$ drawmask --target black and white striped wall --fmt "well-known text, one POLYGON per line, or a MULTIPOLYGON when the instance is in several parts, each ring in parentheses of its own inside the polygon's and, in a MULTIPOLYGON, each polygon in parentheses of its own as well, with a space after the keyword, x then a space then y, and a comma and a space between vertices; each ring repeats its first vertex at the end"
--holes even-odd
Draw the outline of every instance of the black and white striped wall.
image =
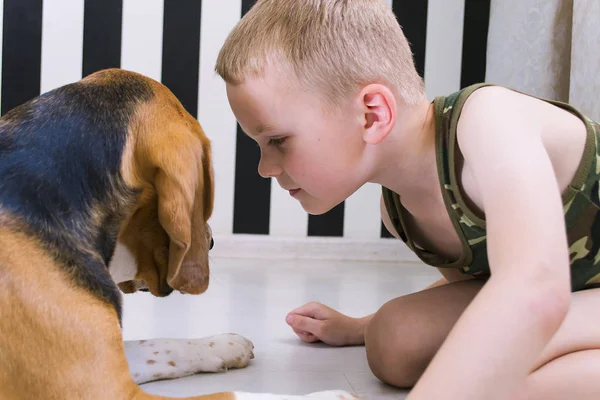
MULTIPOLYGON (((380 186, 367 185, 342 204, 324 216, 308 216, 297 203, 272 180, 260 179, 256 169, 259 157, 258 147, 241 133, 228 106, 223 83, 213 70, 218 51, 232 27, 253 4, 255 0, 0 0, 0 18, 3 22, 0 39, 2 43, 0 104, 2 113, 41 93, 77 80, 99 69, 117 67, 136 71, 161 81, 171 89, 192 115, 197 117, 213 143, 216 184, 216 208, 211 224, 216 235, 253 234, 287 237, 324 236, 368 240, 390 237, 381 224, 379 213, 380 186)), ((418 69, 424 76, 429 97, 448 93, 485 78, 487 35, 491 0, 388 0, 413 47, 418 69)))

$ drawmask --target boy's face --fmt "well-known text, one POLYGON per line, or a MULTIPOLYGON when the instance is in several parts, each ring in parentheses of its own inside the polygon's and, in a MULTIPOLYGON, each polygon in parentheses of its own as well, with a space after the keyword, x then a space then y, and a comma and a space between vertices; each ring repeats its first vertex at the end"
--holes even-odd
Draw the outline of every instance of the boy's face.
POLYGON ((359 106, 349 101, 347 105, 335 109, 327 104, 323 97, 290 84, 293 80, 282 73, 271 72, 262 77, 249 78, 239 85, 227 85, 228 98, 233 112, 241 127, 260 146, 261 156, 258 171, 262 177, 275 177, 279 184, 301 203, 304 209, 311 214, 325 213, 346 199, 368 180, 368 168, 365 153, 368 144, 363 140, 364 116, 359 106))

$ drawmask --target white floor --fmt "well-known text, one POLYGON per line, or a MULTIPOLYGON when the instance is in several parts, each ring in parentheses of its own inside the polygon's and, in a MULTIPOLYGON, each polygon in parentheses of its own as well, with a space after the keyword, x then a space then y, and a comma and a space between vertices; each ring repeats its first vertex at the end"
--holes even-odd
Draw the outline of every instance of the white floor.
POLYGON ((283 321, 287 312, 311 300, 319 301, 352 316, 361 316, 371 313, 388 300, 421 289, 436 279, 438 275, 434 269, 414 263, 382 263, 315 261, 275 261, 230 259, 221 258, 212 260, 211 284, 209 290, 202 296, 184 296, 177 293, 161 300, 145 293, 124 296, 124 339, 129 340, 169 337, 176 338, 196 338, 230 332, 238 333, 253 341, 255 357, 247 368, 224 373, 202 374, 180 379, 153 382, 142 386, 150 393, 178 397, 198 395, 231 390, 288 394, 304 394, 322 390, 341 389, 356 393, 364 399, 403 399, 406 393, 381 384, 371 373, 366 362, 364 347, 332 348, 319 344, 303 344, 283 321))

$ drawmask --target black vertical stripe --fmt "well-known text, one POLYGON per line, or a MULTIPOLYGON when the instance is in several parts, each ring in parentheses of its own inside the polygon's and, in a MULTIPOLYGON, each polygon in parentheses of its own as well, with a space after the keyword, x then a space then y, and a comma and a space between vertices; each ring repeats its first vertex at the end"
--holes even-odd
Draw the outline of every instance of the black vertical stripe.
MULTIPOLYGON (((414 59, 416 68, 421 77, 424 77, 426 53, 427 19, 428 19, 428 0, 394 0, 392 4, 392 8, 405 35, 410 44, 414 59)), ((388 231, 382 221, 381 226, 381 238, 391 238, 395 237, 388 231)))
POLYGON ((271 186, 271 178, 262 178, 258 173, 257 169, 260 159, 260 150, 254 141, 244 134, 240 126, 237 125, 237 132, 234 207, 234 217, 233 234, 269 234, 271 186))
POLYGON ((83 51, 83 67, 82 72, 84 77, 97 71, 108 68, 120 68, 121 62, 122 15, 123 13, 123 0, 85 0, 84 9, 84 28, 83 51))
POLYGON ((335 237, 343 237, 345 204, 346 203, 342 202, 327 213, 320 215, 309 215, 308 236, 335 237))
POLYGON ((162 83, 170 89, 181 102, 188 112, 196 118, 198 109, 199 70, 200 56, 200 32, 202 5, 201 0, 164 0, 164 9, 163 51, 162 62, 162 83))
POLYGON ((382 221, 381 228, 381 237, 384 238, 394 238, 394 237, 385 226, 382 221))
POLYGON ((243 0, 242 3, 241 15, 244 16, 252 7, 255 4, 256 0, 243 0))
POLYGON ((490 13, 490 6, 491 0, 465 0, 462 61, 461 80, 461 88, 477 83, 485 81, 487 57, 487 47, 490 13))
MULTIPOLYGON (((236 234, 269 234, 271 186, 271 179, 264 179, 258 173, 257 169, 260 159, 260 150, 254 141, 246 136, 238 124, 237 129, 235 179, 233 231, 236 234)), ((254 5, 254 0, 242 0, 242 16, 254 5)))
POLYGON ((427 29, 428 7, 428 0, 394 0, 392 4, 392 8, 405 35, 410 44, 413 54, 417 71, 423 78, 425 67, 426 41, 427 29))
POLYGON ((308 224, 308 236, 339 237, 343 236, 344 224, 345 202, 342 202, 327 213, 319 215, 309 215, 308 224))
POLYGON ((39 95, 41 86, 41 54, 42 32, 42 13, 43 7, 42 0, 4 0, 3 32, 2 83, 2 93, 1 110, 3 115, 15 107, 39 95))

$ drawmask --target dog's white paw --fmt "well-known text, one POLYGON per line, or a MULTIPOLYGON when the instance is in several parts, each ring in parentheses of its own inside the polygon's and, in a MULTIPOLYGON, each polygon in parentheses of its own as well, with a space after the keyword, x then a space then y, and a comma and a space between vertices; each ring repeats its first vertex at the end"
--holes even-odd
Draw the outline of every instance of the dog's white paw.
POLYGON ((345 391, 339 390, 332 390, 330 391, 325 391, 312 393, 307 395, 306 397, 312 400, 357 400, 360 398, 354 394, 345 391))
POLYGON ((177 378, 201 372, 219 372, 234 368, 244 368, 254 356, 253 351, 254 345, 247 339, 237 334, 224 334, 198 339, 156 339, 124 342, 125 352, 129 365, 131 375, 134 381, 139 384, 156 380, 177 378))
POLYGON ((354 394, 340 390, 330 390, 326 391, 316 392, 305 395, 282 395, 262 393, 235 392, 235 400, 359 400, 359 397, 354 394))
POLYGON ((223 334, 190 341, 192 350, 203 356, 204 361, 198 364, 198 372, 219 372, 227 369, 238 368, 243 368, 247 366, 250 360, 254 358, 253 351, 254 347, 251 341, 237 334, 223 334))

